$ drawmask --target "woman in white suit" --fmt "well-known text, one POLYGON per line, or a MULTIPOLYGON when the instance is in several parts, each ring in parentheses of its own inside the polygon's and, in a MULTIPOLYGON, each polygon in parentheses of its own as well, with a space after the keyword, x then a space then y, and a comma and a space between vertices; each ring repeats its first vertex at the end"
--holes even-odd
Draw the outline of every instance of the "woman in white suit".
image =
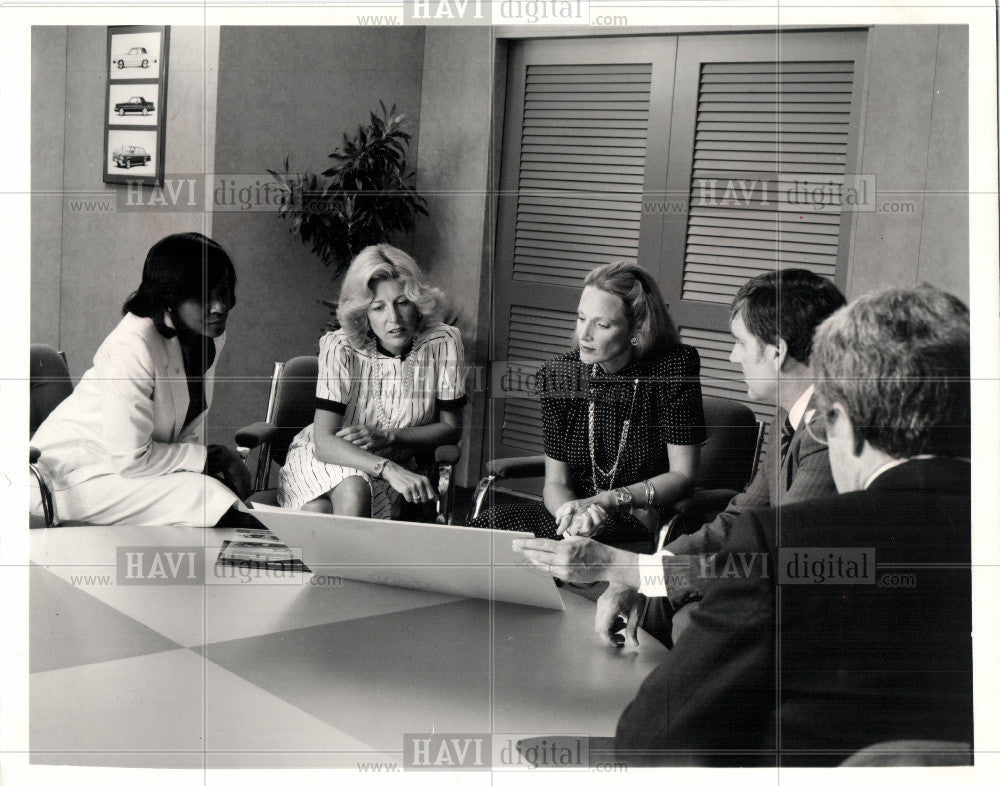
POLYGON ((224 343, 227 316, 235 301, 236 274, 231 260, 219 244, 196 232, 170 235, 156 243, 147 255, 139 288, 123 305, 123 319, 96 351, 93 364, 70 395, 43 422, 30 442, 41 451, 40 463, 52 489, 57 519, 97 524, 186 525, 213 526, 225 516, 242 518, 232 506, 250 491, 250 475, 234 452, 224 447, 199 445, 198 432, 211 401, 217 357, 224 343))

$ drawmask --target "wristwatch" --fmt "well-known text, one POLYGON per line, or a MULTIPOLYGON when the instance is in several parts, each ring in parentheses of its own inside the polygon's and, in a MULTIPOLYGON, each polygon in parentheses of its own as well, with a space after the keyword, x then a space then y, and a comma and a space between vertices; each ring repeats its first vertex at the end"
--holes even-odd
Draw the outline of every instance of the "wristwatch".
POLYGON ((385 468, 388 462, 388 458, 381 458, 376 464, 372 473, 371 474, 377 478, 381 478, 385 468))
POLYGON ((629 490, 624 487, 612 489, 612 493, 615 495, 616 503, 618 508, 627 508, 630 512, 633 507, 633 496, 629 490))

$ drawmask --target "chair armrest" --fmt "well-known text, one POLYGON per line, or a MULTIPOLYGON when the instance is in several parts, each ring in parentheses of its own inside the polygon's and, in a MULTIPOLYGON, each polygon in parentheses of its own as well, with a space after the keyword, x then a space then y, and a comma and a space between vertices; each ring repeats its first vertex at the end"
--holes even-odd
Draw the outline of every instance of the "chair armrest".
POLYGON ((544 474, 544 455, 533 455, 535 456, 504 458, 493 460, 487 463, 486 470, 487 474, 502 478, 512 479, 519 478, 537 477, 544 474))
POLYGON ((457 445, 451 444, 439 446, 434 453, 435 462, 437 466, 437 489, 438 497, 435 507, 435 522, 446 524, 451 524, 453 506, 454 490, 452 475, 455 466, 461 458, 461 448, 457 445))
POLYGON ((437 447, 434 454, 435 462, 439 464, 449 465, 453 465, 457 464, 461 457, 461 450, 458 445, 450 444, 437 447))
POLYGON ((544 454, 524 457, 515 457, 491 460, 486 465, 486 474, 478 483, 473 495, 473 507, 470 520, 479 516, 487 495, 495 481, 502 478, 508 479, 538 477, 544 474, 544 454))
POLYGON ((728 503, 737 492, 727 489, 704 489, 695 491, 691 495, 676 502, 673 507, 673 514, 667 523, 661 528, 656 550, 660 549, 680 536, 694 533, 725 509, 728 503))
POLYGON ((661 551, 666 545, 682 535, 692 534, 703 526, 702 522, 698 519, 683 513, 675 513, 666 524, 661 527, 656 545, 655 544, 654 551, 661 551))
POLYGON ((268 442, 278 431, 278 426, 264 422, 259 422, 243 427, 236 432, 235 441, 238 446, 243 448, 252 449, 268 442))
POLYGON ((38 448, 30 445, 29 454, 29 471, 37 482, 40 498, 45 528, 59 526, 55 510, 54 500, 44 465, 38 462, 41 453, 38 448))
POLYGON ((673 507, 676 512, 690 518, 705 522, 711 521, 717 515, 725 509, 729 502, 738 492, 728 489, 702 489, 694 491, 691 495, 676 502, 673 507))

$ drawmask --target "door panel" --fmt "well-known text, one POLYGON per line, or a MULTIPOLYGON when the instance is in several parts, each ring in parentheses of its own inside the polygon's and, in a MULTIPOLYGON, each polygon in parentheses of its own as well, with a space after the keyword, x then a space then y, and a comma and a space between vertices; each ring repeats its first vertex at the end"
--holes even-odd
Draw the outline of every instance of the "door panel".
POLYGON ((542 452, 541 405, 523 384, 503 384, 503 379, 526 381, 546 359, 571 349, 577 305, 584 277, 594 268, 618 260, 637 262, 654 270, 658 269, 661 235, 642 220, 647 193, 665 188, 666 152, 676 39, 639 38, 627 39, 532 41, 515 43, 510 57, 501 169, 492 351, 493 369, 492 425, 486 458, 542 452))
POLYGON ((761 419, 769 418, 774 409, 747 401, 739 367, 727 361, 733 343, 728 331, 728 307, 740 286, 752 276, 784 267, 804 267, 845 286, 850 217, 838 204, 809 205, 805 197, 820 188, 832 192, 855 173, 859 92, 865 40, 864 32, 847 31, 832 33, 713 35, 682 37, 679 42, 670 148, 669 193, 686 200, 689 208, 683 219, 663 220, 664 254, 672 262, 666 268, 665 292, 684 341, 697 347, 702 357, 702 392, 748 402, 761 419))
MULTIPOLYGON (((748 402, 739 367, 729 362, 728 306, 740 285, 754 275, 783 267, 807 267, 845 286, 851 215, 832 203, 815 210, 798 195, 823 186, 840 187, 856 171, 859 104, 866 36, 863 30, 781 34, 717 34, 628 38, 535 40, 513 44, 509 62, 498 213, 491 356, 497 373, 525 379, 548 357, 570 348, 582 279, 595 266, 617 260, 635 261, 650 270, 661 283, 683 340, 700 349, 703 393, 748 402)), ((485 458, 538 452, 542 449, 540 406, 529 394, 501 389, 494 380, 485 458)), ((770 418, 769 408, 751 404, 760 419, 770 418)))

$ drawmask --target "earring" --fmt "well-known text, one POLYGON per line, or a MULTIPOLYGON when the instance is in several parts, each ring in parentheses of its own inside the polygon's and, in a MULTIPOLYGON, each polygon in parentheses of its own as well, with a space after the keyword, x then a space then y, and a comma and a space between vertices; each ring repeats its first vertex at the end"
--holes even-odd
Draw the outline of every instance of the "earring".
POLYGON ((630 342, 632 346, 637 346, 638 344, 638 338, 635 336, 633 336, 630 342))

